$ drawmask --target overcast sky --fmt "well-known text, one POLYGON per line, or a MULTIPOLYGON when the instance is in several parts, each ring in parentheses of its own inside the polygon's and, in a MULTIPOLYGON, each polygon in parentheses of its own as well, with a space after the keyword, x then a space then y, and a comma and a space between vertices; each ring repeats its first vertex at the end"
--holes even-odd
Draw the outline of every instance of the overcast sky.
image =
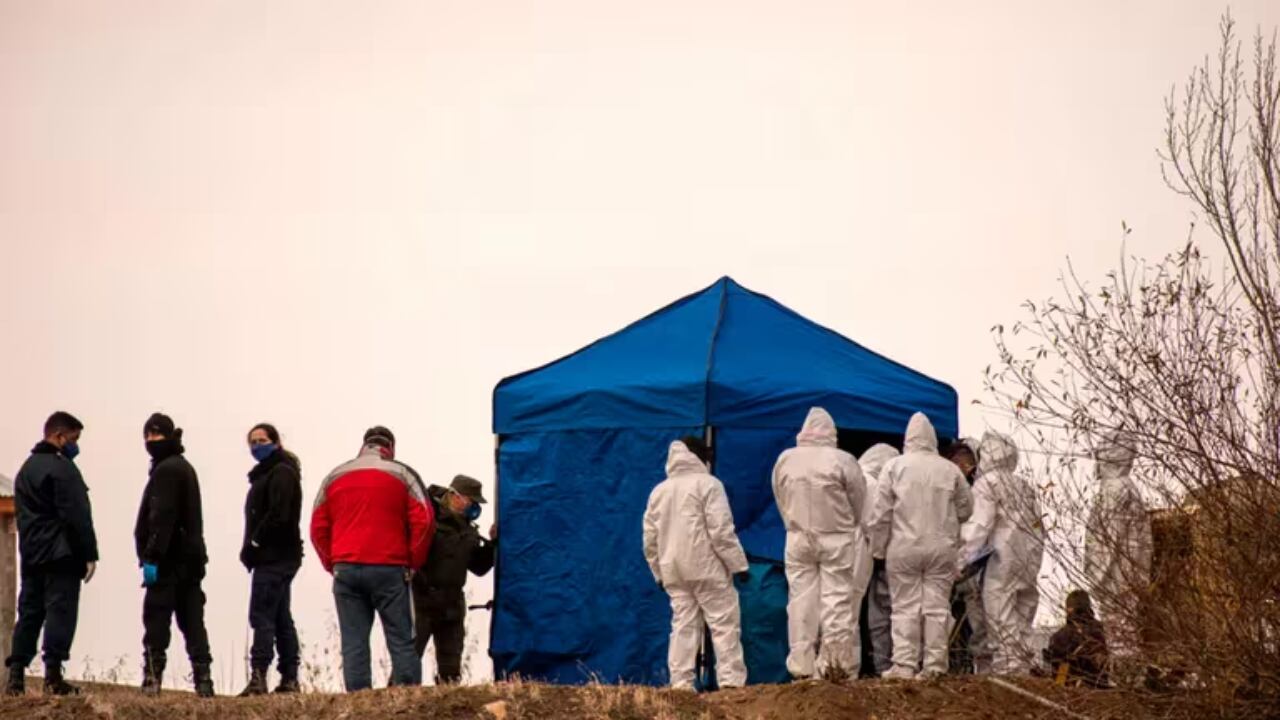
MULTIPOLYGON (((465 471, 492 483, 491 390, 499 378, 558 357, 726 274, 865 344, 957 387, 966 435, 1002 421, 966 404, 981 395, 981 370, 994 359, 989 328, 1021 318, 1019 302, 1048 295, 1067 255, 1086 276, 1099 276, 1119 258, 1122 219, 1133 227, 1130 252, 1159 255, 1183 241, 1191 213, 1161 182, 1157 156, 1165 95, 1215 44, 1221 5, 1209 2, 598 2, 72 2, 0 0, 0 423, 0 473, 16 473, 52 409, 66 408, 87 422, 80 464, 92 489, 103 562, 85 597, 72 670, 124 660, 137 677, 141 593, 130 535, 148 464, 140 429, 149 412, 163 409, 186 428, 188 455, 201 475, 211 562, 207 587, 217 675, 224 691, 242 679, 249 581, 236 561, 249 457, 242 438, 252 423, 274 421, 302 459, 308 504, 325 472, 355 453, 363 429, 380 422, 398 433, 401 456, 435 482, 465 471)), ((333 611, 328 578, 310 552, 294 593, 304 641, 323 643, 333 611)), ((1257 0, 1232 5, 1245 30, 1280 25, 1280 2, 1257 0)))

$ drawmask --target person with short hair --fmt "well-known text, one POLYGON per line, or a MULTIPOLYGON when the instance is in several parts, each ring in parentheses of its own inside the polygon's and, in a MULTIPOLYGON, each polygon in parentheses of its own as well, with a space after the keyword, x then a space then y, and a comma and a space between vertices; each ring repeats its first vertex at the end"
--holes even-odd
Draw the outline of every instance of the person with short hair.
POLYGON ((388 428, 377 426, 366 431, 358 457, 333 470, 322 483, 314 504, 310 530, 312 543, 325 570, 331 573, 342 644, 344 685, 349 693, 372 687, 369 637, 376 613, 383 627, 392 664, 390 685, 421 685, 421 661, 414 652, 413 625, 409 584, 413 570, 426 563, 436 525, 435 513, 423 492, 418 478, 404 465, 395 461, 395 437, 388 428))
POLYGON ((53 412, 44 425, 42 442, 37 443, 15 478, 14 494, 21 566, 17 621, 13 631, 12 653, 6 660, 8 671, 6 695, 19 696, 25 693, 25 670, 36 655, 37 644, 43 628, 43 657, 45 668, 45 693, 56 695, 78 695, 79 689, 64 680, 63 664, 68 661, 77 625, 81 584, 92 580, 99 556, 87 486, 74 460, 79 453, 79 440, 85 425, 68 412, 53 412))

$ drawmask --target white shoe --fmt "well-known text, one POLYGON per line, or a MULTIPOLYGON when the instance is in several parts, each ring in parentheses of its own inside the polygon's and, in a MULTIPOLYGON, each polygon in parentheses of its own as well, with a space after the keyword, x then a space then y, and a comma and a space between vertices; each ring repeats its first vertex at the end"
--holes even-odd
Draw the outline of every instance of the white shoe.
POLYGON ((915 673, 906 668, 898 666, 896 666, 882 675, 882 679, 895 680, 910 680, 915 679, 915 673))

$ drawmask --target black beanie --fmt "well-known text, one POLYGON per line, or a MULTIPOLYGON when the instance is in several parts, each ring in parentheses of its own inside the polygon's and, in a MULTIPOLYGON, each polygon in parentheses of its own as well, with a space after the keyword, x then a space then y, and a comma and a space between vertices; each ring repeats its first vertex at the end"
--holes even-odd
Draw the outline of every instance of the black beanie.
POLYGON ((176 428, 174 422, 169 416, 158 412, 152 414, 147 420, 144 426, 144 434, 157 434, 166 438, 170 438, 174 437, 176 428))

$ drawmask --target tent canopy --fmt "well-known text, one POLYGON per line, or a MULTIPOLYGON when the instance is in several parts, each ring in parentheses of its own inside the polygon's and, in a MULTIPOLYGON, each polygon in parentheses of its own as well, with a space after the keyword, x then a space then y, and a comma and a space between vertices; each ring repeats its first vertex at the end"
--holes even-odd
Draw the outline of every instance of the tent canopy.
POLYGON ((498 436, 498 510, 501 528, 490 651, 498 678, 516 675, 561 683, 602 682, 665 683, 670 612, 666 596, 656 587, 642 553, 642 517, 650 491, 662 479, 669 442, 714 427, 715 474, 724 484, 741 542, 753 562, 753 582, 740 588, 744 621, 753 625, 743 633, 750 683, 786 680, 785 581, 775 564, 783 558, 785 534, 773 497, 769 475, 779 453, 791 446, 810 406, 826 407, 842 430, 900 439, 912 412, 926 412, 943 438, 956 436, 956 393, 948 386, 883 357, 725 278, 575 353, 543 367, 502 381, 494 392, 494 429, 498 436))
POLYGON ((494 424, 497 434, 616 428, 721 427, 797 429, 811 406, 824 406, 845 428, 900 435, 913 411, 926 412, 943 438, 957 436, 955 390, 899 364, 801 316, 768 297, 748 290, 726 276, 698 293, 686 297, 608 337, 547 366, 503 380, 495 392, 494 424))

